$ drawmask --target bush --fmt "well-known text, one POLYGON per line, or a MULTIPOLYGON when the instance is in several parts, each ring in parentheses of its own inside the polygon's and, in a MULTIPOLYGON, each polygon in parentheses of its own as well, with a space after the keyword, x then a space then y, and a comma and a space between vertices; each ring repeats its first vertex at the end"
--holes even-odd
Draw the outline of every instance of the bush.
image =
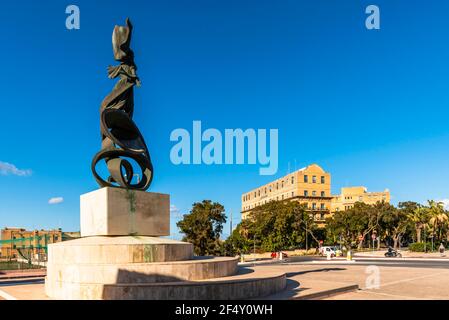
MULTIPOLYGON (((424 252, 425 247, 427 251, 431 251, 432 247, 432 244, 430 243, 411 243, 413 244, 409 244, 408 249, 412 252, 424 252)), ((434 250, 438 249, 437 246, 434 245, 434 250)))

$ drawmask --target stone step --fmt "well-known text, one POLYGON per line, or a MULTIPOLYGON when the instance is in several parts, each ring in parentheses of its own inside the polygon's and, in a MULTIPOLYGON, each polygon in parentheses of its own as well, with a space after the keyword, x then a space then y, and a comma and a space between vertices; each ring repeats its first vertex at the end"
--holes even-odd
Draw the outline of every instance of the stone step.
POLYGON ((238 258, 230 257, 198 257, 192 260, 168 262, 146 263, 118 264, 75 264, 71 265, 50 263, 47 268, 47 279, 51 281, 79 283, 95 283, 99 284, 130 283, 178 282, 226 277, 236 274, 237 268, 238 258))
POLYGON ((93 237, 87 237, 48 245, 48 261, 53 264, 62 265, 85 264, 118 264, 139 263, 160 262, 189 260, 193 258, 193 245, 189 243, 163 238, 140 236, 126 236, 110 237, 97 236, 93 237))
POLYGON ((250 268, 240 268, 236 275, 227 277, 206 280, 157 283, 141 283, 129 284, 125 283, 107 284, 84 284, 69 282, 46 281, 46 291, 49 296, 58 299, 64 299, 113 300, 173 300, 177 299, 184 300, 219 300, 248 299, 262 297, 284 290, 286 286, 286 277, 285 273, 278 271, 258 270, 254 270, 250 268))

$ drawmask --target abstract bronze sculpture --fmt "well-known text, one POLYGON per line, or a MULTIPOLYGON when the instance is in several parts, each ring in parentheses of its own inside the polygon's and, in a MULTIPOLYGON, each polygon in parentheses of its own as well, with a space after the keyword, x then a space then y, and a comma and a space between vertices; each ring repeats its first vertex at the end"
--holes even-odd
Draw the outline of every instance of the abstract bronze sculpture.
POLYGON ((102 187, 116 187, 137 190, 148 190, 153 177, 153 168, 148 149, 142 135, 132 119, 134 108, 134 85, 140 86, 140 81, 136 73, 137 68, 134 62, 134 54, 130 47, 132 28, 131 22, 127 18, 126 22, 127 26, 115 26, 113 33, 112 41, 115 60, 121 63, 117 66, 108 67, 109 79, 120 78, 111 93, 103 100, 100 110, 100 127, 102 138, 102 149, 93 158, 91 168, 97 183, 102 187), (97 173, 96 166, 100 160, 105 160, 110 176, 105 180, 97 173), (133 183, 134 172, 132 164, 128 159, 134 160, 141 169, 141 178, 133 183))

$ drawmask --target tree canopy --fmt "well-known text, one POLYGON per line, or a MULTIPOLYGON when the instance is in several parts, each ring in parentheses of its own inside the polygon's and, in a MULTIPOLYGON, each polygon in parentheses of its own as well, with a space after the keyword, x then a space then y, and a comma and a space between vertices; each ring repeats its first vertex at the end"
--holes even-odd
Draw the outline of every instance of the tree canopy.
POLYGON ((184 215, 182 220, 176 224, 184 235, 183 241, 191 242, 194 246, 194 251, 196 255, 216 255, 220 250, 220 236, 223 229, 223 224, 226 223, 226 217, 224 213, 225 209, 221 204, 208 200, 204 200, 200 203, 194 203, 192 209, 189 214, 184 215))

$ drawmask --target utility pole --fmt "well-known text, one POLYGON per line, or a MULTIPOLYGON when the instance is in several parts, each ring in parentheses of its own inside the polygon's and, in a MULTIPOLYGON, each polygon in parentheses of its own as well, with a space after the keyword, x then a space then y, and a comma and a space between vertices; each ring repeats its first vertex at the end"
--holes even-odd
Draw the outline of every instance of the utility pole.
POLYGON ((233 228, 232 213, 231 211, 230 216, 230 237, 232 234, 233 228))
POLYGON ((308 247, 308 220, 306 220, 306 240, 305 238, 306 242, 306 253, 307 255, 308 247))
POLYGON ((256 235, 254 235, 254 249, 253 250, 255 255, 256 253, 256 235))
POLYGON ((424 227, 424 252, 428 252, 425 250, 427 249, 426 246, 427 239, 426 234, 426 230, 424 227))

